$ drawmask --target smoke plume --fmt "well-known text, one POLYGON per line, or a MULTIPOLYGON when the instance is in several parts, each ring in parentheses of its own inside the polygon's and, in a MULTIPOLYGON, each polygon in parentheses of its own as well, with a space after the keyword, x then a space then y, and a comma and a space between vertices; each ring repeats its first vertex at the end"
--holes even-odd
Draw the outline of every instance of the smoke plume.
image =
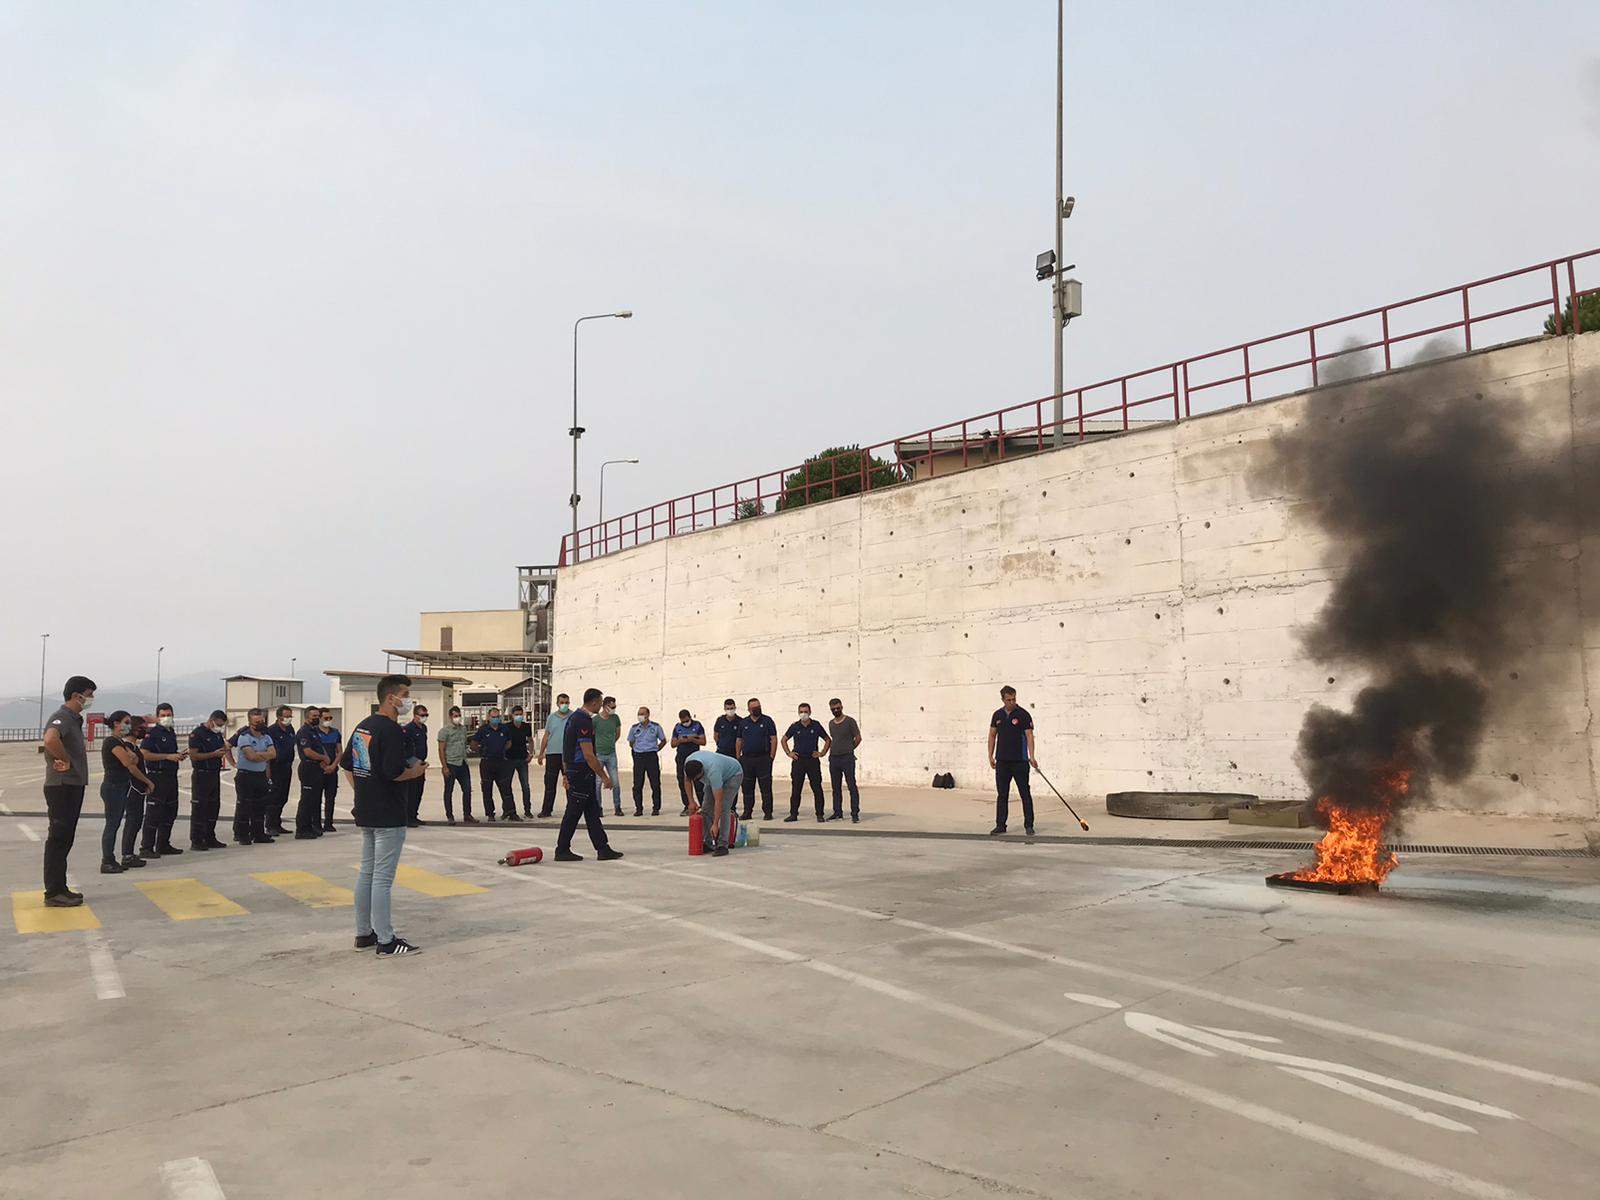
POLYGON ((1297 758, 1314 800, 1329 796, 1348 808, 1386 806, 1400 798, 1384 783, 1403 773, 1410 779, 1398 796, 1425 797, 1432 782, 1460 780, 1474 770, 1486 725, 1492 679, 1539 637, 1552 558, 1544 548, 1577 537, 1579 522, 1596 523, 1575 500, 1575 463, 1566 444, 1547 445, 1522 430, 1540 424, 1530 407, 1514 399, 1486 400, 1466 383, 1469 364, 1403 375, 1367 388, 1314 392, 1300 425, 1274 442, 1275 477, 1301 498, 1303 510, 1326 535, 1336 582, 1322 609, 1301 635, 1307 653, 1321 663, 1359 671, 1368 681, 1347 712, 1314 705, 1303 720, 1297 758))

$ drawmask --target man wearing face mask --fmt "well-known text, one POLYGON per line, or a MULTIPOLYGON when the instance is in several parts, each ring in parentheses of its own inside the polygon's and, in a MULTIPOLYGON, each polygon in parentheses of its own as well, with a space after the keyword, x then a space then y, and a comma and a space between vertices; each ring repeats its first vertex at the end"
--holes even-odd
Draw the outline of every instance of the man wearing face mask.
POLYGON ((420 809, 425 789, 428 752, 427 710, 420 704, 412 704, 411 720, 402 726, 408 757, 408 765, 422 764, 424 772, 404 785, 407 801, 407 828, 421 828, 420 809))
POLYGON ((85 676, 72 676, 63 687, 64 703, 46 722, 42 740, 47 761, 43 789, 49 821, 43 856, 43 904, 48 907, 74 907, 82 904, 83 894, 69 889, 67 882, 67 860, 74 841, 88 779, 88 758, 83 732, 83 711, 93 702, 96 684, 85 676))
POLYGON ((830 819, 837 820, 843 816, 842 784, 847 783, 850 796, 852 823, 859 823, 860 815, 859 795, 856 780, 856 750, 863 741, 859 725, 855 719, 844 714, 842 700, 835 698, 830 700, 831 717, 828 728, 828 735, 831 740, 829 762, 832 793, 832 813, 830 819))
POLYGON ((510 770, 519 785, 523 815, 530 820, 533 816, 529 780, 530 745, 534 735, 533 727, 529 724, 523 705, 513 705, 511 712, 511 721, 508 728, 509 738, 506 755, 510 770))
MULTIPOLYGON (((737 750, 739 735, 740 720, 737 713, 736 703, 731 697, 724 700, 722 715, 714 723, 712 734, 717 753, 738 760, 737 750)), ((697 795, 703 802, 704 784, 702 779, 697 786, 697 795)), ((738 797, 736 793, 730 802, 730 811, 737 811, 738 797)), ((683 815, 687 815, 689 809, 686 803, 683 815)))
POLYGON ((342 734, 335 721, 333 710, 323 709, 320 730, 323 743, 323 752, 329 760, 323 768, 323 832, 337 832, 333 822, 339 779, 337 763, 341 755, 342 743, 342 734))
POLYGON ((276 721, 266 730, 273 742, 276 754, 269 766, 269 778, 270 792, 265 822, 268 833, 275 836, 288 834, 289 830, 282 824, 282 815, 288 802, 295 763, 297 741, 292 709, 285 705, 276 709, 276 721))
POLYGON ((743 772, 744 820, 751 821, 758 785, 760 789, 763 818, 771 820, 773 814, 772 773, 778 738, 775 723, 762 713, 759 698, 748 700, 747 715, 739 724, 736 751, 743 772))
POLYGON ((231 756, 225 739, 226 713, 215 709, 206 722, 190 733, 188 743, 191 772, 191 804, 190 849, 202 851, 224 848, 225 844, 216 838, 216 825, 220 808, 220 789, 221 771, 225 762, 231 767, 231 756))
POLYGON ((139 855, 147 859, 183 853, 171 841, 171 833, 179 811, 178 774, 179 764, 187 758, 187 751, 180 751, 174 730, 174 711, 171 703, 158 703, 156 711, 157 724, 148 729, 140 747, 146 773, 152 782, 153 789, 146 806, 143 828, 143 845, 139 855))
POLYGON ((298 840, 308 840, 322 836, 320 812, 323 789, 324 767, 328 762, 321 736, 321 710, 315 706, 308 706, 305 711, 305 720, 296 737, 300 794, 295 818, 296 822, 294 837, 298 840))
POLYGON ((623 816, 616 746, 621 734, 621 719, 616 710, 617 700, 607 695, 602 701, 600 714, 594 718, 596 758, 605 768, 610 777, 615 816, 623 816))
POLYGON ((448 825, 456 824, 452 802, 453 791, 458 784, 462 793, 465 823, 478 823, 472 814, 472 798, 469 770, 467 764, 467 736, 462 724, 462 716, 460 707, 450 707, 446 724, 440 730, 437 740, 439 759, 444 791, 443 800, 448 825))
POLYGON ((649 780, 652 796, 652 815, 660 815, 660 775, 659 752, 667 740, 662 727, 650 719, 650 709, 642 706, 638 711, 638 721, 628 730, 627 739, 632 755, 632 791, 635 817, 643 815, 643 796, 645 781, 649 780))
POLYGON ((784 823, 797 822, 804 783, 809 782, 814 795, 815 813, 818 823, 826 820, 821 773, 821 759, 832 743, 821 723, 813 721, 809 704, 804 702, 798 706, 798 720, 789 727, 782 740, 783 750, 792 761, 791 772, 792 785, 790 811, 784 823))
POLYGON ((553 816, 557 782, 563 778, 564 764, 563 748, 565 725, 571 714, 570 700, 567 694, 557 694, 555 710, 548 717, 542 734, 538 752, 538 761, 544 770, 544 789, 539 817, 553 816))
POLYGON ((684 767, 690 756, 705 746, 707 739, 703 724, 694 718, 690 710, 684 709, 679 712, 679 721, 672 733, 671 744, 675 752, 675 778, 683 805, 682 815, 689 815, 691 797, 697 804, 703 798, 703 788, 698 782, 686 780, 684 767))
POLYGON ((506 752, 511 738, 499 709, 491 708, 484 723, 475 730, 469 744, 480 753, 480 780, 485 820, 492 822, 495 818, 495 791, 498 786, 501 797, 503 819, 513 821, 518 820, 510 786, 511 769, 506 759, 506 752))
POLYGON ((570 848, 580 818, 584 821, 598 861, 609 861, 622 858, 623 854, 610 846, 603 824, 603 810, 599 801, 598 784, 609 783, 606 769, 595 756, 593 741, 593 715, 600 707, 603 695, 600 689, 590 688, 585 691, 583 707, 564 724, 564 744, 559 748, 566 760, 567 806, 562 818, 554 859, 559 862, 582 861, 570 848))
POLYGON ((237 753, 235 781, 236 802, 233 826, 234 842, 239 845, 269 844, 275 841, 265 828, 266 811, 271 792, 268 770, 277 753, 272 737, 268 734, 265 709, 251 708, 248 714, 248 725, 235 734, 230 741, 237 753))

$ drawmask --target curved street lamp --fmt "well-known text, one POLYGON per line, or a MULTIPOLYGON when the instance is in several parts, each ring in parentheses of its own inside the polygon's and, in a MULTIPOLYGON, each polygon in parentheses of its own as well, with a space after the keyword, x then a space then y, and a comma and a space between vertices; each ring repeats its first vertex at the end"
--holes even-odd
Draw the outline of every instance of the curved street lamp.
POLYGON ((572 489, 569 501, 572 511, 572 563, 577 562, 580 495, 578 491, 578 452, 579 440, 585 431, 579 424, 578 413, 578 330, 583 322, 598 319, 630 319, 633 315, 632 310, 621 310, 613 312, 587 315, 579 318, 574 322, 573 347, 573 394, 572 423, 569 433, 573 440, 572 449, 572 489))

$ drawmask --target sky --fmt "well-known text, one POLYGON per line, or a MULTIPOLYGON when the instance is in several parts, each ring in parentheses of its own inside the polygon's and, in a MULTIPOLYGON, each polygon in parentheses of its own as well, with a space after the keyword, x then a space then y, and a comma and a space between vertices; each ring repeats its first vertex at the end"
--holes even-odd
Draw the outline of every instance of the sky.
MULTIPOLYGON (((632 3, 115 3, 0 0, 0 563, 0 698, 37 692, 40 634, 50 632, 50 692, 72 671, 106 682, 150 677, 159 645, 166 672, 281 673, 382 665, 381 648, 413 644, 419 610, 514 607, 517 564, 553 562, 568 518, 573 319, 628 307, 636 318, 585 324, 581 354, 583 520, 593 521, 600 461, 639 457, 606 473, 609 514, 784 465, 826 445, 874 442, 1050 392, 1050 299, 1031 268, 1052 237, 1055 7, 1048 0, 632 3)), ((1600 7, 1534 2, 1069 3, 1066 187, 1078 200, 1066 234, 1087 310, 1067 331, 1067 382, 1087 382, 1600 244, 1600 7)))

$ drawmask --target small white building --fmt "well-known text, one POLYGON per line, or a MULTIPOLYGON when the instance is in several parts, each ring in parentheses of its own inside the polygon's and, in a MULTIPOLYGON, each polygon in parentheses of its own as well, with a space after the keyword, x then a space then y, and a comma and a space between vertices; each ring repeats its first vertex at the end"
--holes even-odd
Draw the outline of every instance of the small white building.
MULTIPOLYGON (((342 723, 339 728, 346 737, 359 722, 378 710, 376 684, 390 672, 362 670, 331 670, 323 672, 332 679, 329 707, 340 711, 342 723)), ((430 730, 435 730, 442 725, 449 708, 457 703, 457 688, 472 682, 467 676, 437 675, 413 676, 409 696, 430 711, 430 730)))
POLYGON ((258 707, 267 711, 269 722, 273 720, 275 709, 286 704, 295 710, 297 724, 303 717, 305 705, 303 698, 304 680, 287 677, 263 677, 244 675, 225 676, 225 708, 230 731, 246 724, 249 710, 258 707))

